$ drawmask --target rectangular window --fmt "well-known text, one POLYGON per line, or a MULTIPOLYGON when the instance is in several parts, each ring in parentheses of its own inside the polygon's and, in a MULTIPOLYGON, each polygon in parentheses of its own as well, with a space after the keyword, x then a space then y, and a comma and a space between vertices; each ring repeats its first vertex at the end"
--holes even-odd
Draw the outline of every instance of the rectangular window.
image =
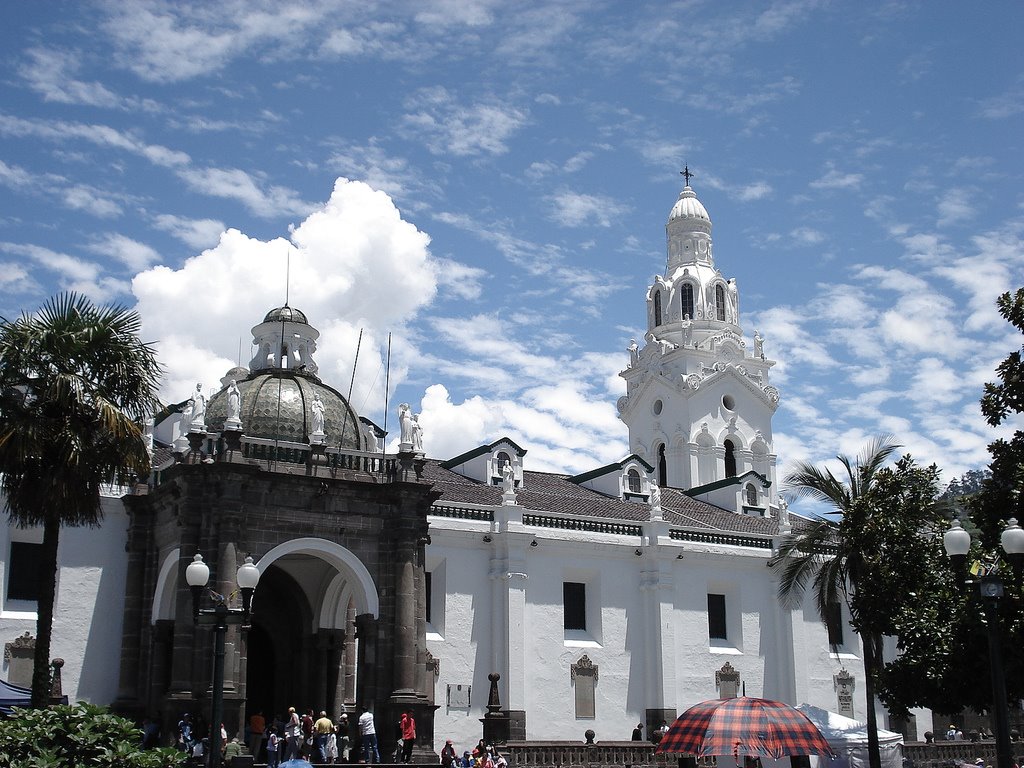
POLYGON ((724 640, 728 639, 726 615, 726 599, 724 594, 707 594, 708 613, 709 635, 710 639, 715 639, 724 640))
POLYGON ((42 584, 42 544, 15 541, 11 542, 10 557, 7 570, 7 600, 21 600, 37 602, 42 584))
POLYGON ((827 630, 829 646, 838 647, 844 645, 843 622, 841 604, 837 602, 829 604, 826 614, 825 621, 827 630))
POLYGON ((577 582, 563 582, 564 630, 587 630, 586 613, 586 584, 577 582))
POLYGON ((432 589, 431 572, 428 571, 424 573, 425 597, 425 619, 428 624, 432 623, 432 589))

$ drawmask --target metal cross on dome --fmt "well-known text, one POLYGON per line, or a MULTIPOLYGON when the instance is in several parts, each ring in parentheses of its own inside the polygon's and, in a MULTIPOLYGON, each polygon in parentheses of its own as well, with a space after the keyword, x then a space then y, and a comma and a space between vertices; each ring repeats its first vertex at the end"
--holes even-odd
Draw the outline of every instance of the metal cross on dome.
POLYGON ((684 171, 679 173, 684 176, 686 186, 689 186, 689 182, 693 175, 688 169, 688 165, 684 165, 684 171))

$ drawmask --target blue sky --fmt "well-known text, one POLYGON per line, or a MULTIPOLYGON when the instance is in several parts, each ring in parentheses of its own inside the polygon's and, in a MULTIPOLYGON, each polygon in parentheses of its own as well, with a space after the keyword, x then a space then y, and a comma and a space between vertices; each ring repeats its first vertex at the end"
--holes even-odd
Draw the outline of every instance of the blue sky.
POLYGON ((696 173, 692 185, 713 218, 716 264, 739 284, 744 331, 761 330, 782 400, 773 429, 781 466, 857 451, 870 435, 891 431, 917 458, 943 466, 947 479, 987 462, 986 445, 1000 433, 983 424, 976 402, 996 363, 1021 342, 993 308, 996 294, 1023 285, 1024 4, 1016 3, 691 2, 659 3, 420 0, 416 2, 223 2, 211 3, 115 2, 6 3, 0 26, 0 313, 9 318, 65 288, 138 307, 167 367, 165 399, 181 400, 199 380, 214 384, 239 355, 247 363, 251 328, 284 299, 286 254, 291 251, 290 300, 323 332, 317 357, 324 380, 347 392, 358 333, 364 333, 352 400, 359 413, 383 421, 384 349, 393 333, 392 406, 408 400, 422 415, 427 453, 443 458, 507 434, 528 449, 529 467, 579 472, 624 456, 627 432, 615 413, 629 338, 643 335, 645 289, 665 264, 664 221, 680 189, 684 162, 696 173))

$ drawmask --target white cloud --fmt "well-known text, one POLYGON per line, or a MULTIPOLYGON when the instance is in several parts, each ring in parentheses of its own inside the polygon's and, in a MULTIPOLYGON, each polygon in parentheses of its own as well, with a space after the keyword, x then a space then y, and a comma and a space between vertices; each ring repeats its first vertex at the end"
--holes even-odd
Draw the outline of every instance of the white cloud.
POLYGON ((74 185, 64 190, 62 194, 64 203, 70 208, 84 211, 99 218, 113 218, 119 216, 122 212, 122 206, 105 192, 85 185, 74 185))
POLYGON ((477 103, 467 106, 461 105, 446 88, 439 86, 421 90, 406 101, 407 114, 403 116, 402 124, 407 134, 422 141, 433 154, 450 154, 464 156, 484 154, 501 155, 508 151, 507 141, 528 121, 528 113, 496 99, 486 103, 477 103))
POLYGON ((824 233, 809 227, 799 227, 794 229, 790 233, 790 237, 797 245, 816 245, 822 243, 826 239, 824 233))
POLYGON ((122 103, 122 99, 99 82, 87 82, 76 79, 74 75, 80 67, 80 61, 77 55, 69 50, 58 50, 36 47, 24 51, 27 58, 19 68, 19 73, 30 87, 42 95, 44 101, 68 104, 82 104, 99 107, 119 107, 122 103))
POLYGON ((168 400, 180 399, 198 379, 212 384, 233 364, 239 340, 243 336, 243 365, 250 358, 248 329, 260 321, 267 310, 282 304, 288 289, 292 305, 304 311, 322 334, 316 359, 327 381, 348 381, 359 328, 365 329, 357 386, 358 392, 367 393, 379 367, 380 350, 389 329, 396 330, 396 358, 392 370, 394 383, 407 359, 417 353, 399 340, 402 328, 436 293, 435 266, 427 249, 429 238, 403 219, 388 196, 361 183, 339 178, 329 199, 293 230, 290 242, 280 238, 267 242, 251 238, 232 228, 223 233, 217 245, 191 258, 176 270, 160 265, 137 275, 131 284, 144 322, 146 338, 159 340, 159 353, 169 372, 163 389, 168 400), (285 285, 286 260, 291 251, 290 288, 285 285))
POLYGON ((773 190, 770 184, 763 182, 757 182, 746 185, 740 188, 737 194, 738 199, 745 202, 750 201, 760 200, 765 198, 772 194, 773 190))
POLYGON ((570 227, 591 226, 596 225, 604 227, 610 226, 613 220, 628 212, 628 207, 618 203, 611 198, 601 195, 593 195, 564 190, 553 194, 549 199, 552 205, 549 218, 563 226, 570 227))
POLYGON ((224 222, 214 219, 193 219, 167 214, 158 214, 153 217, 153 223, 156 228, 170 234, 193 249, 202 249, 215 245, 226 228, 224 222))
POLYGON ((854 189, 858 188, 863 180, 863 174, 857 173, 844 173, 835 168, 834 164, 829 163, 826 171, 823 176, 814 181, 810 182, 809 187, 817 189, 854 189))
POLYGON ((482 290, 481 281, 489 274, 483 269, 474 267, 449 259, 437 258, 435 262, 436 268, 436 277, 438 285, 445 288, 450 293, 464 300, 476 300, 481 296, 482 290))
POLYGON ((87 246, 87 250, 102 256, 112 256, 123 263, 134 272, 140 271, 160 261, 160 255, 151 247, 145 244, 118 233, 108 233, 99 240, 87 246))
POLYGON ((200 193, 239 201, 255 215, 270 218, 285 214, 304 215, 310 211, 312 204, 302 201, 294 190, 281 186, 269 184, 240 169, 230 168, 190 168, 179 171, 178 175, 195 191, 200 193))

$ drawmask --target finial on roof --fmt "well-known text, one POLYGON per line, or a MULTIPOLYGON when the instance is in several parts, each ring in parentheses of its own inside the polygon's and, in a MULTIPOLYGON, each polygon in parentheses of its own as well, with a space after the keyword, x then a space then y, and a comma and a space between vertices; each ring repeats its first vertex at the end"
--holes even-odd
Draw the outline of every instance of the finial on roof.
POLYGON ((688 169, 688 165, 684 165, 684 171, 679 173, 684 176, 686 186, 689 187, 689 182, 693 175, 688 169))

